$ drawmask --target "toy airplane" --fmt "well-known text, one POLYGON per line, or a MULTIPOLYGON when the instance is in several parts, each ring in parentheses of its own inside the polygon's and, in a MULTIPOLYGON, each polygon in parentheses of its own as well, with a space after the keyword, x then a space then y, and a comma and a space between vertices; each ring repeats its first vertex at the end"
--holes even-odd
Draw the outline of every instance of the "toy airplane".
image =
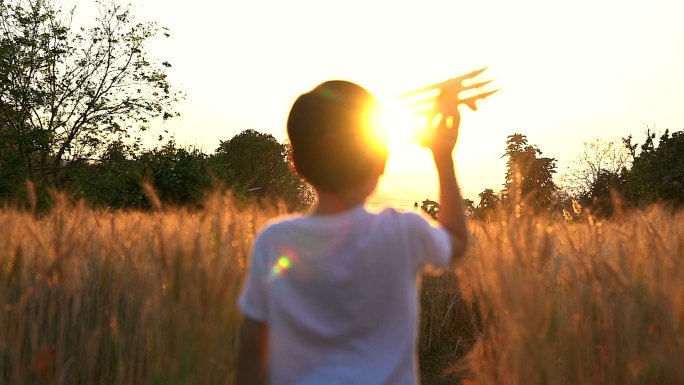
POLYGON ((486 67, 467 74, 425 87, 404 93, 399 98, 407 101, 410 106, 417 112, 425 112, 433 110, 434 115, 446 110, 452 110, 461 104, 467 105, 471 110, 476 111, 477 107, 476 102, 489 96, 497 92, 498 90, 489 91, 461 99, 458 95, 465 90, 478 89, 490 83, 492 80, 466 85, 462 84, 467 80, 474 78, 486 70, 486 67))

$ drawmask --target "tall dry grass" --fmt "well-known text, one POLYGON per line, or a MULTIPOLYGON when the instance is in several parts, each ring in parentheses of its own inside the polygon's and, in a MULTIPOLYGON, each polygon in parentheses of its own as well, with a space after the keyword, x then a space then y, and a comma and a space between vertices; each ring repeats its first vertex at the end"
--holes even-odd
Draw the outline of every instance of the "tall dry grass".
POLYGON ((478 339, 467 359, 471 379, 479 384, 684 384, 684 213, 675 214, 663 208, 655 208, 624 214, 611 221, 597 221, 589 215, 573 222, 551 222, 545 218, 531 217, 475 226, 473 243, 468 260, 458 271, 462 293, 478 305, 480 317, 478 339))
MULTIPOLYGON (((256 230, 279 211, 248 206, 238 209, 230 199, 214 196, 203 211, 169 210, 150 213, 100 211, 62 204, 43 218, 12 210, 0 211, 0 384, 229 384, 235 356, 239 315, 235 302, 242 281, 249 247, 256 230)), ((424 279, 421 356, 457 360, 467 355, 454 369, 478 384, 641 384, 684 383, 684 216, 655 208, 629 214, 614 222, 581 219, 572 223, 529 216, 490 224, 472 223, 473 243, 463 264, 455 271, 424 279)))
POLYGON ((239 316, 235 301, 244 273, 245 259, 255 231, 273 212, 249 206, 239 211, 229 199, 214 197, 206 210, 195 212, 180 210, 153 213, 92 211, 82 206, 70 207, 63 203, 47 216, 38 219, 27 213, 5 210, 0 213, 0 374, 1 384, 226 384, 233 370, 239 316))

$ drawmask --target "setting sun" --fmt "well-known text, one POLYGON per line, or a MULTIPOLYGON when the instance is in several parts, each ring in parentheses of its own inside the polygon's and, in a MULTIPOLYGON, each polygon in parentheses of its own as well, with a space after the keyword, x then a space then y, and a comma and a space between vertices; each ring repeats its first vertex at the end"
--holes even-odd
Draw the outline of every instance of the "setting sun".
POLYGON ((394 150, 398 151, 403 147, 412 142, 415 136, 416 130, 418 130, 423 122, 421 117, 412 112, 406 105, 399 102, 396 98, 390 97, 380 97, 380 108, 379 129, 387 139, 387 141, 390 152, 394 150))

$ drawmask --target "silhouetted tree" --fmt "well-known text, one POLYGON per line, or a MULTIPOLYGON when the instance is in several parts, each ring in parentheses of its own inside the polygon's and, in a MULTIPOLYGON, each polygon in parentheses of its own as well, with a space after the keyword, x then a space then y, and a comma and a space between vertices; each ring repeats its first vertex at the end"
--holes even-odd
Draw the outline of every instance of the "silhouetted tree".
MULTIPOLYGON (((21 187, 28 177, 24 164, 24 159, 21 158, 18 146, 19 142, 16 134, 8 129, 7 125, 0 121, 0 202, 11 200, 20 195, 21 187)), ((14 113, 10 110, 0 111, 0 119, 4 115, 14 113)))
POLYGON ((196 149, 186 149, 178 146, 172 141, 161 148, 143 153, 138 159, 142 165, 145 179, 151 183, 162 201, 177 205, 196 205, 200 204, 211 186, 211 181, 206 168, 206 155, 196 149))
POLYGON ((466 214, 467 217, 474 217, 476 208, 473 200, 468 199, 464 199, 464 207, 466 214))
POLYGON ((434 219, 436 219, 439 217, 439 213, 440 205, 438 202, 427 199, 421 202, 421 210, 422 210, 429 215, 434 219))
POLYGON ((271 135, 262 133, 252 130, 247 130, 226 141, 222 141, 209 162, 211 169, 216 177, 236 194, 247 194, 274 201, 282 200, 291 210, 298 210, 308 207, 313 201, 313 192, 294 171, 291 166, 288 146, 280 143, 271 135))
POLYGON ((594 197, 590 191, 597 189, 597 186, 604 185, 607 179, 616 179, 629 165, 630 151, 622 144, 611 141, 594 140, 596 141, 583 143, 583 148, 574 163, 574 167, 564 176, 564 181, 567 187, 573 192, 576 197, 580 197, 588 199, 587 204, 594 197))
POLYGON ((500 202, 499 196, 495 193, 493 189, 484 189, 479 195, 480 201, 475 211, 475 217, 478 219, 490 221, 495 213, 499 206, 500 202))
POLYGON ((582 151, 575 161, 574 167, 564 177, 565 184, 573 194, 573 198, 583 206, 592 210, 596 215, 610 215, 613 210, 613 205, 618 197, 625 193, 625 185, 630 156, 630 149, 623 144, 597 140, 592 142, 584 143, 582 151))
POLYGON ((72 188, 78 197, 83 198, 93 205, 116 209, 145 209, 150 207, 149 202, 145 195, 141 185, 145 174, 145 168, 142 162, 138 158, 135 150, 122 142, 118 141, 110 144, 103 154, 98 162, 88 164, 81 173, 77 176, 78 180, 72 188))
MULTIPOLYGON (((646 140, 640 147, 640 152, 635 156, 632 168, 627 172, 626 183, 629 195, 635 201, 639 203, 649 203, 665 201, 678 205, 684 204, 684 130, 675 132, 670 135, 668 130, 660 137, 656 146, 655 140, 656 134, 648 130, 646 140)), ((626 139, 626 145, 631 145, 631 139, 626 139)))
POLYGON ((503 195, 505 203, 512 205, 520 203, 529 202, 535 211, 550 208, 554 202, 554 192, 558 189, 553 180, 553 175, 556 171, 556 159, 539 156, 543 153, 535 146, 529 144, 525 135, 515 133, 508 136, 506 151, 503 157, 508 157, 503 195))
POLYGON ((159 64, 150 58, 145 50, 146 44, 159 31, 155 24, 136 22, 128 9, 112 2, 98 1, 100 15, 92 28, 77 29, 53 2, 38 0, 18 0, 13 2, 0 2, 0 128, 3 138, 14 151, 24 174, 30 179, 45 179, 54 184, 63 185, 69 167, 101 155, 109 143, 132 136, 138 131, 147 129, 150 119, 158 117, 165 119, 176 115, 172 107, 178 96, 171 88, 163 69, 171 65, 166 62, 159 64))

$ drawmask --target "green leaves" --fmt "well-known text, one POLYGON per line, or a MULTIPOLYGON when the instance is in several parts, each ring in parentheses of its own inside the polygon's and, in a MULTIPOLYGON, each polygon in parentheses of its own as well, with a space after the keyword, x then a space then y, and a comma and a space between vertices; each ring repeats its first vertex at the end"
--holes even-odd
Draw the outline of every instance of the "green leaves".
POLYGON ((74 27, 69 18, 54 3, 31 0, 18 0, 10 4, 0 2, 0 111, 12 111, 11 115, 0 116, 3 126, 1 130, 31 132, 42 130, 49 131, 50 140, 39 155, 26 146, 16 146, 20 158, 27 159, 24 166, 30 170, 43 170, 38 177, 44 178, 51 184, 61 184, 54 169, 73 163, 93 158, 102 154, 108 144, 118 139, 122 130, 127 130, 126 135, 136 139, 140 131, 144 131, 152 119, 166 120, 178 115, 174 110, 174 103, 183 96, 171 87, 163 70, 171 65, 167 62, 160 63, 149 57, 145 49, 148 40, 158 33, 157 24, 137 22, 127 7, 123 7, 111 1, 97 1, 101 13, 94 25, 74 27))
POLYGON ((648 130, 646 140, 641 146, 641 152, 635 156, 632 168, 627 175, 627 186, 632 199, 639 203, 652 203, 658 201, 665 201, 678 206, 684 204, 684 130, 670 134, 668 130, 660 137, 658 143, 655 142, 655 134, 648 130))
POLYGON ((289 147, 278 142, 272 135, 260 133, 253 130, 245 130, 231 139, 221 142, 214 155, 210 157, 209 162, 210 168, 220 183, 232 189, 234 194, 246 194, 250 196, 266 199, 273 202, 282 201, 292 210, 298 210, 306 208, 313 202, 313 196, 311 190, 294 171, 289 162, 290 158, 289 147))
POLYGON ((529 144, 526 136, 518 133, 508 136, 506 152, 503 156, 508 157, 506 177, 504 188, 504 199, 516 206, 530 202, 534 211, 551 207, 554 201, 554 194, 558 188, 553 181, 553 176, 556 172, 556 158, 539 157, 543 153, 538 147, 529 144))

